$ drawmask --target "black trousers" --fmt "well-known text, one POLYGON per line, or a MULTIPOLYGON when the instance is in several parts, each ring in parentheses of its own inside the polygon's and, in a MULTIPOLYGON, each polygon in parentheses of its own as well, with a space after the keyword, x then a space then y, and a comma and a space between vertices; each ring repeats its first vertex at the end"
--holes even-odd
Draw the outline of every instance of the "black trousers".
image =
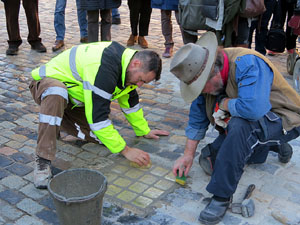
POLYGON ((151 4, 151 0, 128 0, 128 4, 130 12, 130 19, 131 29, 132 35, 137 36, 137 35, 142 36, 147 36, 148 34, 150 20, 152 11, 151 4))
MULTIPOLYGON (((17 46, 21 45, 22 41, 19 30, 19 21, 18 23, 21 0, 8 0, 4 2, 4 3, 6 19, 6 23, 9 40, 8 39, 8 44, 10 45, 17 46)), ((29 30, 27 39, 28 41, 31 45, 37 42, 41 42, 41 38, 39 38, 40 32, 40 26, 38 14, 38 0, 22 0, 22 2, 25 12, 27 20, 28 27, 28 31, 29 30)))
POLYGON ((101 10, 89 10, 87 11, 88 21, 88 42, 98 42, 99 40, 99 13, 101 17, 101 32, 100 30, 101 36, 101 41, 111 41, 111 26, 112 20, 111 9, 105 9, 101 10))
POLYGON ((292 28, 287 25, 289 21, 293 15, 295 4, 286 2, 286 0, 281 0, 281 27, 283 28, 285 24, 285 20, 286 22, 286 49, 288 50, 292 49, 296 47, 296 43, 297 35, 294 35, 292 31, 292 28))

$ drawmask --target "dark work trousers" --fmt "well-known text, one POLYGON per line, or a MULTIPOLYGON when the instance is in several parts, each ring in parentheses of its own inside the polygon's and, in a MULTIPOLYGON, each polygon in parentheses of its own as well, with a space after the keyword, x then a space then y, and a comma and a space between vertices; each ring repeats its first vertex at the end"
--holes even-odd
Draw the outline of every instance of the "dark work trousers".
POLYGON ((137 35, 142 36, 148 36, 149 26, 152 11, 151 4, 151 0, 128 0, 128 5, 130 13, 130 22, 132 35, 137 36, 137 35))
POLYGON ((55 159, 56 149, 56 139, 59 135, 59 131, 63 130, 69 134, 82 139, 96 143, 101 143, 97 137, 92 132, 86 119, 84 107, 76 107, 71 103, 69 101, 67 88, 63 83, 55 79, 49 78, 45 78, 39 81, 32 81, 29 87, 34 100, 40 107, 38 137, 36 150, 36 154, 41 157, 51 161, 55 159))
MULTIPOLYGON (((9 40, 8 41, 9 46, 20 46, 22 42, 19 29, 19 15, 21 0, 5 0, 4 3, 6 19, 6 23, 9 40)), ((26 15, 28 27, 28 35, 27 40, 31 45, 37 42, 41 42, 41 39, 39 38, 40 32, 40 26, 38 14, 38 0, 22 0, 23 7, 26 15)))
POLYGON ((111 41, 111 26, 112 22, 111 9, 106 9, 102 10, 95 10, 87 11, 88 21, 88 42, 98 42, 99 40, 99 14, 100 12, 101 20, 101 32, 100 30, 101 36, 101 41, 111 41))
POLYGON ((263 14, 261 20, 260 29, 258 25, 259 20, 253 20, 251 24, 249 35, 249 48, 251 48, 253 34, 255 29, 256 30, 255 39, 255 50, 259 52, 264 55, 266 55, 266 49, 265 49, 267 37, 268 29, 269 22, 271 18, 273 13, 277 10, 278 4, 277 5, 277 0, 264 0, 266 10, 263 14))
MULTIPOLYGON (((171 17, 172 13, 172 10, 161 10, 161 22, 162 32, 165 39, 165 44, 164 42, 165 47, 172 47, 174 44, 172 36, 172 33, 173 29, 171 17)), ((196 35, 192 35, 184 31, 180 25, 180 28, 184 44, 190 43, 194 43, 196 42, 198 38, 196 35)), ((178 24, 179 24, 179 16, 178 11, 174 11, 175 13, 175 17, 178 24)))
POLYGON ((292 129, 284 134, 281 120, 274 112, 270 112, 258 121, 250 121, 237 117, 233 117, 229 122, 227 129, 227 135, 220 135, 211 146, 215 149, 219 149, 217 155, 212 176, 210 181, 206 188, 208 192, 212 193, 214 195, 226 198, 231 197, 234 193, 237 187, 239 181, 243 173, 244 166, 248 163, 262 163, 266 160, 269 150, 277 148, 280 144, 285 143, 298 137, 300 133, 300 127, 292 129))
POLYGON ((297 35, 294 35, 291 28, 287 25, 289 21, 293 15, 295 4, 293 3, 287 3, 286 0, 281 0, 281 27, 283 28, 286 21, 286 49, 289 50, 295 48, 296 48, 296 43, 297 35))

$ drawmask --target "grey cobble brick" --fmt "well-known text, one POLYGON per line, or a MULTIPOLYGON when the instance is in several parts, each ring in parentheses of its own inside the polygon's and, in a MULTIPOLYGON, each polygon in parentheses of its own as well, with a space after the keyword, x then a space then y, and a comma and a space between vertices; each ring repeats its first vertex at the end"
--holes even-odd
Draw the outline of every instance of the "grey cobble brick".
POLYGON ((59 221, 57 215, 57 214, 52 211, 44 209, 44 210, 41 211, 36 214, 36 216, 42 220, 43 220, 51 224, 55 225, 59 225, 59 221))
POLYGON ((24 185, 28 183, 28 182, 24 180, 18 176, 14 175, 13 175, 6 177, 1 180, 0 183, 1 184, 11 189, 19 189, 24 186, 24 185))
POLYGON ((32 183, 29 184, 20 189, 20 193, 21 192, 25 195, 35 200, 38 200, 44 197, 48 194, 48 191, 46 190, 42 190, 36 189, 32 183))
POLYGON ((4 169, 0 169, 0 180, 10 175, 9 174, 5 169, 4 171, 4 169))
POLYGON ((43 209, 43 207, 31 199, 27 198, 24 199, 18 203, 17 204, 16 206, 20 209, 31 215, 33 215, 39 212, 43 209))
POLYGON ((31 216, 26 215, 22 217, 16 221, 15 225, 43 225, 43 223, 35 218, 31 216))
POLYGON ((10 190, 7 190, 0 192, 0 197, 1 199, 6 201, 11 204, 15 204, 19 202, 23 199, 24 199, 24 196, 20 194, 17 192, 10 190))
POLYGON ((33 157, 27 154, 22 153, 18 152, 19 153, 16 153, 12 155, 11 154, 11 158, 12 158, 16 161, 21 163, 26 164, 33 161, 33 157))
POLYGON ((0 215, 10 220, 15 220, 22 216, 24 214, 19 210, 14 208, 7 203, 2 200, 0 200, 0 215))
POLYGON ((17 174, 15 175, 23 176, 29 173, 33 170, 33 168, 23 164, 17 163, 15 163, 11 165, 6 168, 6 169, 12 173, 17 174))
POLYGON ((14 161, 10 159, 9 158, 2 155, 0 155, 0 167, 7 167, 9 165, 13 164, 14 161))

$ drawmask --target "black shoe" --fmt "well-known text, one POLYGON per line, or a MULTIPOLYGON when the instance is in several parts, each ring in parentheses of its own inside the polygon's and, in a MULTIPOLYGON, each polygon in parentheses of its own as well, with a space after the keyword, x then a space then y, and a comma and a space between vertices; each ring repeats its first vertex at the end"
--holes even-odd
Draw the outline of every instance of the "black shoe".
POLYGON ((292 146, 287 143, 284 143, 279 146, 278 147, 278 158, 281 163, 288 163, 290 160, 292 156, 293 152, 292 146))
POLYGON ((112 24, 118 25, 121 24, 121 19, 119 18, 112 18, 112 24))
POLYGON ((40 42, 36 42, 36 43, 31 44, 31 49, 32 49, 38 52, 42 53, 47 51, 46 47, 40 42))
POLYGON ((199 163, 201 167, 204 171, 207 174, 211 176, 213 172, 213 169, 217 153, 218 152, 213 149, 212 148, 210 144, 207 144, 202 150, 201 148, 201 153, 199 157, 199 163))
POLYGON ((17 55, 18 53, 18 46, 10 45, 8 49, 6 51, 6 55, 17 55))
POLYGON ((212 225, 219 223, 223 218, 225 214, 227 209, 228 209, 231 202, 231 200, 223 202, 224 201, 218 201, 213 198, 212 198, 210 202, 205 208, 206 209, 202 210, 198 219, 201 223, 205 224, 212 225))

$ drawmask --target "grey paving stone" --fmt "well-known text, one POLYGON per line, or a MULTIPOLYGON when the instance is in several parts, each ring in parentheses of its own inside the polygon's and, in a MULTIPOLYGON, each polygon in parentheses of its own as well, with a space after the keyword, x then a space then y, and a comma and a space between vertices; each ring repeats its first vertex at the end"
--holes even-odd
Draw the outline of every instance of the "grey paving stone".
POLYGON ((6 218, 11 220, 15 220, 22 216, 24 214, 19 210, 14 208, 7 203, 2 200, 0 200, 0 215, 6 218))
POLYGON ((27 196, 35 200, 38 200, 44 197, 48 194, 48 190, 36 189, 32 183, 30 183, 24 187, 20 189, 20 193, 21 192, 27 196))
POLYGON ((276 171, 280 168, 279 166, 267 163, 262 163, 264 164, 260 164, 248 165, 256 169, 258 169, 269 173, 270 174, 274 175, 276 171))
MULTIPOLYGON (((50 209, 51 210, 55 210, 55 206, 52 198, 48 196, 46 197, 39 202, 40 204, 50 209)), ((104 215, 104 212, 103 213, 104 215)))
POLYGON ((24 185, 28 183, 28 182, 19 177, 19 176, 12 175, 7 177, 6 177, 1 180, 0 179, 0 184, 1 184, 11 189, 19 189, 24 186, 24 185))
POLYGON ((11 204, 15 204, 19 202, 23 199, 24 199, 24 196, 19 193, 15 191, 9 190, 10 189, 0 192, 0 197, 1 199, 6 201, 11 204))
POLYGON ((164 214, 160 212, 159 212, 155 214, 150 217, 149 219, 154 221, 155 222, 159 223, 157 224, 166 225, 171 225, 175 223, 176 219, 174 217, 164 214))
POLYGON ((42 225, 45 224, 35 218, 31 216, 26 215, 22 217, 16 221, 15 225, 42 225))
POLYGON ((0 123, 0 126, 4 128, 11 129, 15 128, 17 125, 11 122, 5 121, 4 121, 0 123))
POLYGON ((35 148, 33 148, 29 146, 23 146, 23 147, 19 149, 19 151, 29 155, 34 155, 35 153, 35 148))
POLYGON ((241 223, 242 221, 241 219, 231 214, 227 213, 226 213, 222 221, 225 225, 237 225, 241 223))
POLYGON ((16 161, 21 163, 26 164, 33 161, 33 157, 27 154, 22 153, 18 152, 19 153, 16 153, 10 156, 12 158, 16 161))
POLYGON ((10 140, 2 136, 0 136, 0 143, 1 145, 4 144, 10 140))
POLYGON ((18 208, 22 210, 31 215, 33 215, 39 212, 43 209, 43 206, 42 206, 36 202, 31 199, 27 198, 24 199, 15 205, 18 207, 18 208))
POLYGON ((0 155, 0 167, 5 167, 12 164, 14 161, 10 159, 9 158, 2 155, 0 155))
POLYGON ((45 209, 41 211, 36 214, 36 216, 42 220, 46 221, 46 222, 54 225, 58 225, 60 224, 56 213, 52 211, 48 210, 45 210, 45 209))
POLYGON ((0 168, 0 180, 10 175, 6 170, 0 168))
POLYGON ((11 165, 6 168, 6 169, 12 173, 17 174, 15 175, 23 176, 29 173, 33 170, 33 168, 23 164, 17 163, 15 163, 11 165))

